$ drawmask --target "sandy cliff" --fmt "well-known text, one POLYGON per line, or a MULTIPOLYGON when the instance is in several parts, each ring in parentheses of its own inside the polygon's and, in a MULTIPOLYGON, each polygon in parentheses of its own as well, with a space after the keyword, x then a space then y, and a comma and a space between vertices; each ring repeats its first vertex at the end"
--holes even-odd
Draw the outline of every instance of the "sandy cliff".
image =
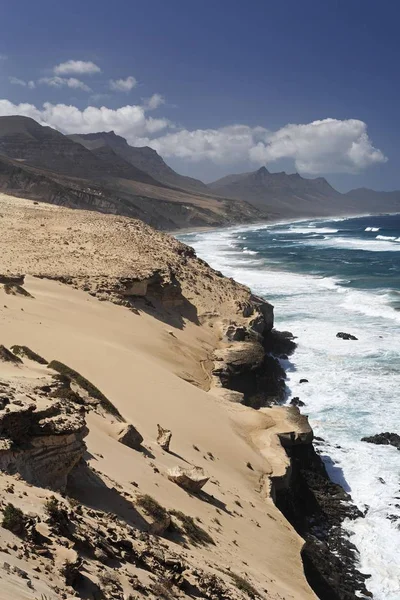
POLYGON ((41 448, 50 448, 42 464, 44 473, 56 473, 58 467, 53 444, 55 435, 73 434, 75 443, 65 444, 62 476, 41 480, 39 460, 28 473, 18 462, 0 458, 0 482, 3 512, 8 502, 21 509, 25 520, 19 531, 0 528, 0 598, 96 598, 260 598, 280 600, 316 598, 304 576, 300 553, 304 543, 274 504, 270 478, 284 488, 290 477, 290 462, 281 444, 309 442, 312 434, 307 424, 282 407, 264 408, 258 411, 232 400, 258 398, 258 390, 224 390, 215 365, 231 354, 236 344, 250 344, 254 353, 261 336, 272 328, 272 307, 253 297, 248 289, 212 270, 183 244, 135 220, 39 204, 2 195, 0 199, 0 317, 1 343, 9 350, 13 345, 26 346, 45 359, 40 365, 30 353, 19 352, 21 362, 0 360, 1 396, 8 400, 0 411, 0 429, 10 413, 29 411, 35 422, 15 441, 11 430, 1 429, 2 442, 29 458, 33 439, 41 437, 41 448), (171 470, 202 468, 206 482, 201 491, 189 492, 171 480, 171 470), (157 442, 157 424, 173 432, 168 452, 157 442), (121 431, 131 424, 139 431, 143 441, 131 432, 121 444, 121 431))

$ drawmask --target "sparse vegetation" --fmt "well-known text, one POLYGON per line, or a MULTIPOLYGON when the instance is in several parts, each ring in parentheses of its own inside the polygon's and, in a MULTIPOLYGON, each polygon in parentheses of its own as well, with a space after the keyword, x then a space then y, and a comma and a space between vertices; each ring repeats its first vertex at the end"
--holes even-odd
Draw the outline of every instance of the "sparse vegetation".
POLYGON ((49 518, 51 524, 59 531, 64 533, 68 531, 69 523, 69 519, 67 511, 64 506, 63 507, 55 496, 51 496, 45 503, 44 507, 47 514, 49 518))
POLYGON ((186 515, 180 511, 173 510, 169 513, 178 519, 181 523, 183 531, 187 536, 192 543, 196 545, 199 544, 207 545, 208 544, 215 544, 213 538, 203 528, 199 526, 191 516, 186 515))
POLYGON ((25 534, 26 524, 26 518, 22 510, 10 503, 8 503, 3 512, 2 527, 8 530, 17 535, 22 536, 25 534))
POLYGON ((123 417, 112 403, 98 388, 79 373, 61 362, 54 360, 48 364, 48 367, 67 377, 71 381, 73 381, 88 393, 93 398, 97 399, 106 412, 110 413, 121 421, 124 421, 123 417))
POLYGON ((155 500, 152 496, 146 494, 138 497, 137 504, 147 512, 153 519, 157 521, 162 522, 166 519, 168 515, 168 511, 155 500))
POLYGON ((100 574, 99 574, 98 578, 101 585, 106 588, 108 587, 115 586, 120 586, 120 582, 116 574, 109 572, 105 572, 100 574))
POLYGON ((259 594, 252 584, 251 584, 243 577, 232 572, 227 572, 232 579, 235 585, 239 590, 248 595, 249 598, 254 599, 259 598, 259 594))
POLYGON ((69 560, 65 560, 60 570, 60 574, 64 577, 66 584, 70 586, 73 586, 79 574, 79 567, 76 563, 69 560))
POLYGON ((251 469, 249 470, 254 470, 254 469, 251 463, 249 462, 246 463, 247 468, 251 469))
POLYGON ((31 360, 43 365, 47 365, 48 361, 28 347, 23 345, 12 345, 11 350, 16 356, 24 358, 25 357, 31 360))
POLYGON ((158 599, 171 600, 175 600, 176 596, 173 592, 172 586, 172 582, 165 578, 159 581, 152 586, 152 592, 156 597, 158 599))

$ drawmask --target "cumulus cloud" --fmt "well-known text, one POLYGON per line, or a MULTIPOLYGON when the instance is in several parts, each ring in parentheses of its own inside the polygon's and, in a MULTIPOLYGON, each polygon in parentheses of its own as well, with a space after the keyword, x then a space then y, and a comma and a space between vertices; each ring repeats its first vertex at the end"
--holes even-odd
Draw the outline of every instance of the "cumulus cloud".
POLYGON ((158 119, 147 116, 148 106, 127 105, 117 109, 89 106, 82 110, 73 105, 45 103, 40 109, 29 103, 15 104, 5 99, 0 101, 0 115, 18 114, 28 116, 43 124, 49 125, 65 133, 86 133, 112 130, 124 137, 133 145, 149 145, 166 157, 176 157, 194 162, 206 160, 225 165, 250 162, 256 166, 272 163, 283 158, 293 159, 298 172, 311 175, 339 172, 355 173, 367 167, 387 160, 382 151, 374 147, 368 136, 366 123, 353 119, 346 120, 326 119, 306 124, 289 124, 276 131, 271 131, 263 127, 250 127, 246 125, 233 125, 216 129, 200 129, 192 131, 181 129, 163 117, 158 119))
POLYGON ((172 125, 167 119, 156 119, 146 116, 144 108, 140 106, 128 105, 114 110, 109 108, 89 106, 83 110, 71 105, 46 103, 40 108, 28 103, 15 104, 3 98, 0 102, 0 116, 13 115, 17 114, 31 117, 44 125, 48 125, 65 133, 85 133, 114 130, 118 134, 124 136, 134 145, 137 141, 147 136, 152 136, 172 125))
POLYGON ((151 96, 152 97, 142 99, 144 108, 148 110, 154 110, 158 108, 162 105, 165 104, 165 98, 160 94, 156 93, 151 96))
POLYGON ((126 93, 130 91, 137 85, 137 81, 135 77, 131 76, 129 76, 125 79, 121 79, 115 80, 111 79, 109 82, 110 89, 114 91, 119 91, 126 92, 126 93))
POLYGON ((57 88, 68 87, 74 89, 80 89, 87 92, 91 92, 91 88, 83 82, 78 79, 74 78, 65 78, 57 76, 49 77, 41 78, 39 81, 40 84, 44 84, 53 87, 57 88))
POLYGON ((80 75, 90 75, 101 72, 100 67, 93 62, 89 61, 75 60, 68 60, 68 61, 61 63, 57 65, 53 68, 53 72, 57 75, 77 74, 80 75))
POLYGON ((345 120, 326 119, 302 125, 289 124, 274 132, 261 127, 250 127, 243 125, 237 125, 214 129, 189 131, 183 130, 168 133, 154 140, 146 142, 166 157, 177 157, 195 162, 210 160, 219 164, 226 164, 247 161, 259 166, 284 158, 292 158, 298 171, 308 174, 333 173, 338 172, 355 173, 373 164, 385 162, 387 159, 381 151, 373 146, 367 134, 367 127, 364 122, 353 119, 345 120))
POLYGON ((31 89, 35 88, 36 86, 35 82, 33 80, 27 81, 11 76, 10 75, 9 80, 12 85, 17 85, 23 87, 27 87, 31 89))

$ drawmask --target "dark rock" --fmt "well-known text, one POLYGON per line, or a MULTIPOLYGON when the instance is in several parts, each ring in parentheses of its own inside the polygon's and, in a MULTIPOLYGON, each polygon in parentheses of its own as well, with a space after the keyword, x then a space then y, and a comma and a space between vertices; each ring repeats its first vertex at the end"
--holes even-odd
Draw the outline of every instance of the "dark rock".
POLYGON ((298 398, 300 397, 295 397, 290 400, 290 404, 293 406, 300 407, 304 407, 305 405, 305 403, 298 398))
POLYGON ((128 424, 118 431, 117 439, 119 442, 135 450, 141 450, 142 446, 141 445, 143 441, 143 437, 137 429, 131 424, 128 424))
POLYGON ((273 354, 278 357, 286 356, 290 356, 295 350, 298 345, 294 342, 295 338, 291 332, 285 331, 282 332, 275 329, 273 329, 265 335, 263 344, 265 351, 273 354))
POLYGON ((304 378, 300 379, 299 383, 301 384, 303 383, 307 383, 310 381, 307 379, 304 378))
POLYGON ((343 332, 338 332, 336 335, 337 338, 340 338, 344 340, 357 340, 359 339, 355 336, 351 334, 343 332))
POLYGON ((286 450, 291 462, 292 473, 289 486, 282 486, 273 480, 273 487, 275 491, 275 500, 278 507, 305 541, 302 553, 305 574, 310 585, 318 597, 324 600, 354 600, 358 597, 371 597, 370 592, 366 589, 365 582, 368 577, 357 570, 357 551, 342 528, 343 521, 348 518, 353 519, 363 517, 362 513, 351 503, 351 497, 341 487, 330 480, 322 460, 314 449, 313 445, 309 443, 286 446, 286 450))
POLYGON ((400 435, 394 433, 386 432, 367 437, 364 437, 360 440, 362 441, 378 445, 391 445, 395 447, 400 451, 400 435))

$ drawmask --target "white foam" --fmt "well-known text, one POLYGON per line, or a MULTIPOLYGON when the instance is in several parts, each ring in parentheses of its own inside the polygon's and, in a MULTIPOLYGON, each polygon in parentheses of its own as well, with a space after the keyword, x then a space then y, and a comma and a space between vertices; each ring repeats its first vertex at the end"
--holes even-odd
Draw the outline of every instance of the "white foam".
POLYGON ((338 236, 340 237, 326 237, 323 239, 315 239, 311 240, 305 239, 300 242, 304 245, 311 245, 336 248, 352 249, 375 252, 392 251, 399 251, 400 247, 397 242, 397 238, 391 239, 377 239, 367 240, 352 238, 347 238, 338 236))
POLYGON ((369 232, 376 232, 380 230, 380 228, 378 227, 366 227, 364 231, 369 232))
POLYGON ((301 234, 308 235, 311 233, 317 233, 322 235, 325 234, 331 234, 338 233, 338 229, 319 227, 313 227, 309 226, 305 227, 292 226, 288 229, 274 229, 272 230, 274 234, 288 235, 292 235, 293 233, 297 234, 301 234))
POLYGON ((391 241, 400 242, 400 238, 398 238, 395 236, 391 236, 377 235, 376 238, 378 240, 384 240, 391 241))

